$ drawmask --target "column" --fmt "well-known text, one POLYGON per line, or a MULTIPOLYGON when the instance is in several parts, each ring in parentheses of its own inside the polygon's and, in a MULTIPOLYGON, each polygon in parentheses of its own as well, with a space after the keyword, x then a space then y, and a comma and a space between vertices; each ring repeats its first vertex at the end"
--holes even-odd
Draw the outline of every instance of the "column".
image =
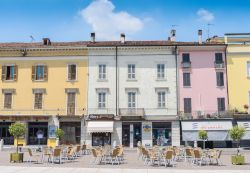
POLYGON ((171 128, 172 132, 172 146, 180 146, 180 122, 178 121, 173 121, 172 124, 172 130, 171 128))
POLYGON ((130 148, 133 148, 135 146, 133 145, 134 139, 134 128, 133 124, 130 124, 130 148))

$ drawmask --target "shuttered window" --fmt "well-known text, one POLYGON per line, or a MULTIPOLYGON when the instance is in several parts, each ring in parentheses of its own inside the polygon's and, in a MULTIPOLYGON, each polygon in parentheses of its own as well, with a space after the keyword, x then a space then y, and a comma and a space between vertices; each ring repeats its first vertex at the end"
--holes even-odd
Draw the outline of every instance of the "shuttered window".
POLYGON ((3 81, 12 80, 16 81, 17 79, 17 69, 18 71, 17 65, 11 65, 7 66, 2 66, 2 79, 3 81))
POLYGON ((217 98, 218 111, 220 112, 221 111, 225 111, 225 98, 217 98))
POLYGON ((136 75, 135 77, 135 64, 128 64, 128 79, 135 79, 136 75))
POLYGON ((99 67, 99 79, 104 80, 106 79, 106 65, 104 64, 100 64, 99 67))
POLYGON ((216 74, 217 86, 224 86, 224 73, 222 72, 216 72, 216 74))
POLYGON ((215 62, 216 64, 220 64, 223 63, 223 58, 222 53, 215 53, 215 62))
POLYGON ((164 79, 165 77, 165 64, 157 64, 157 78, 160 79, 164 79))
POLYGON ((184 113, 191 113, 192 111, 192 107, 191 98, 184 98, 184 113))
POLYGON ((11 109, 12 107, 12 93, 4 93, 4 109, 11 109))
POLYGON ((67 115, 75 115, 75 105, 76 107, 75 103, 76 97, 76 93, 72 93, 74 92, 70 93, 67 93, 67 115))
POLYGON ((32 69, 32 79, 33 81, 38 80, 47 80, 48 78, 48 70, 47 66, 43 65, 35 65, 37 66, 33 66, 32 69))
POLYGON ((106 93, 105 92, 101 92, 99 93, 98 94, 98 108, 105 108, 106 106, 106 93))
POLYGON ((166 106, 166 92, 162 91, 160 92, 158 92, 158 108, 165 108, 166 106))
POLYGON ((43 95, 43 93, 35 93, 34 96, 35 96, 34 103, 34 109, 42 109, 43 95))
POLYGON ((128 108, 135 108, 136 106, 136 92, 128 92, 128 108))
POLYGON ((76 65, 74 64, 70 64, 72 65, 68 65, 68 80, 76 80, 76 65))
POLYGON ((183 86, 191 86, 190 73, 183 73, 183 86))

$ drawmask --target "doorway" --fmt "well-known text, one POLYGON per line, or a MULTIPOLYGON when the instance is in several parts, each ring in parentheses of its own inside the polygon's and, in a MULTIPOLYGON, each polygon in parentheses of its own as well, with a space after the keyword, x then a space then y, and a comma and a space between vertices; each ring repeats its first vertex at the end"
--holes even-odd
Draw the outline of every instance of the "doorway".
POLYGON ((48 123, 46 122, 32 122, 28 123, 28 145, 47 145, 47 137, 48 127, 48 123), (42 133, 43 134, 41 138, 38 138, 37 134, 39 133, 42 133))
POLYGON ((139 141, 141 142, 142 140, 141 136, 142 136, 141 132, 142 132, 141 128, 142 128, 141 122, 124 122, 122 125, 122 145, 127 146, 125 147, 129 147, 131 142, 133 145, 133 147, 137 147, 138 140, 139 141), (133 128, 130 128, 130 126, 131 124, 133 128))
POLYGON ((14 144, 14 140, 13 136, 10 135, 9 131, 9 127, 11 124, 11 122, 1 122, 0 125, 0 139, 3 139, 4 141, 4 145, 12 145, 14 144))

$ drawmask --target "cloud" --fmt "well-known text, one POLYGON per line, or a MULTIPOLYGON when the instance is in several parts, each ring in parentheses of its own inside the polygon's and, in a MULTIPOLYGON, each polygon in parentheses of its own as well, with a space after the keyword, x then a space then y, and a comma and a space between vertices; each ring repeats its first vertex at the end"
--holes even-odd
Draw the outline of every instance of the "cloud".
POLYGON ((119 34, 123 32, 127 35, 132 35, 143 29, 144 25, 144 20, 138 18, 132 15, 125 11, 121 11, 117 12, 116 13, 114 4, 109 0, 95 0, 85 8, 79 12, 80 16, 85 20, 85 22, 91 26, 94 32, 96 32, 97 38, 107 40, 117 40, 118 37, 119 39, 119 34))
POLYGON ((207 22, 212 22, 214 19, 214 14, 211 12, 205 9, 202 8, 198 10, 197 13, 197 14, 199 18, 198 20, 200 21, 207 22))

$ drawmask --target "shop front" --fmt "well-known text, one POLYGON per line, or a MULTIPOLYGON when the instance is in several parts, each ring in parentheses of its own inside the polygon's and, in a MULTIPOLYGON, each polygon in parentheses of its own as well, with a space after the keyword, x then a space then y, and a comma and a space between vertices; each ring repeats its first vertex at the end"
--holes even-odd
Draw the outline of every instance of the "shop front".
POLYGON ((90 135, 91 140, 90 142, 92 146, 97 146, 112 145, 112 134, 114 131, 114 115, 104 114, 106 115, 100 115, 92 114, 88 116, 87 125, 87 132, 86 139, 88 135, 89 137, 90 135))
POLYGON ((48 133, 48 122, 28 122, 28 145, 47 145, 48 133))
POLYGON ((183 121, 181 122, 182 128, 182 141, 185 142, 185 145, 195 145, 195 142, 197 142, 199 147, 202 147, 202 139, 200 139, 198 134, 200 130, 206 130, 208 134, 208 138, 206 144, 206 148, 228 147, 232 147, 232 142, 230 139, 229 135, 229 131, 232 127, 232 121, 230 120, 211 120, 207 121, 183 121))
POLYGON ((10 125, 13 123, 9 122, 0 122, 0 139, 3 139, 4 143, 4 145, 13 145, 14 143, 14 137, 10 135, 9 130, 8 130, 10 125))
POLYGON ((122 145, 126 146, 127 147, 132 147, 130 148, 136 147, 139 141, 142 142, 142 123, 140 122, 122 122, 122 145))
POLYGON ((65 145, 74 144, 80 144, 81 136, 81 122, 73 121, 68 122, 70 121, 66 122, 60 122, 60 127, 64 132, 64 136, 60 142, 62 143, 60 144, 67 144, 65 145))
POLYGON ((152 131, 153 145, 162 146, 171 146, 172 144, 172 139, 171 126, 171 122, 153 122, 152 125, 152 131))
POLYGON ((240 120, 238 120, 237 123, 237 125, 245 128, 246 130, 246 132, 241 141, 240 144, 241 147, 250 147, 250 120, 244 120, 246 121, 240 120))

